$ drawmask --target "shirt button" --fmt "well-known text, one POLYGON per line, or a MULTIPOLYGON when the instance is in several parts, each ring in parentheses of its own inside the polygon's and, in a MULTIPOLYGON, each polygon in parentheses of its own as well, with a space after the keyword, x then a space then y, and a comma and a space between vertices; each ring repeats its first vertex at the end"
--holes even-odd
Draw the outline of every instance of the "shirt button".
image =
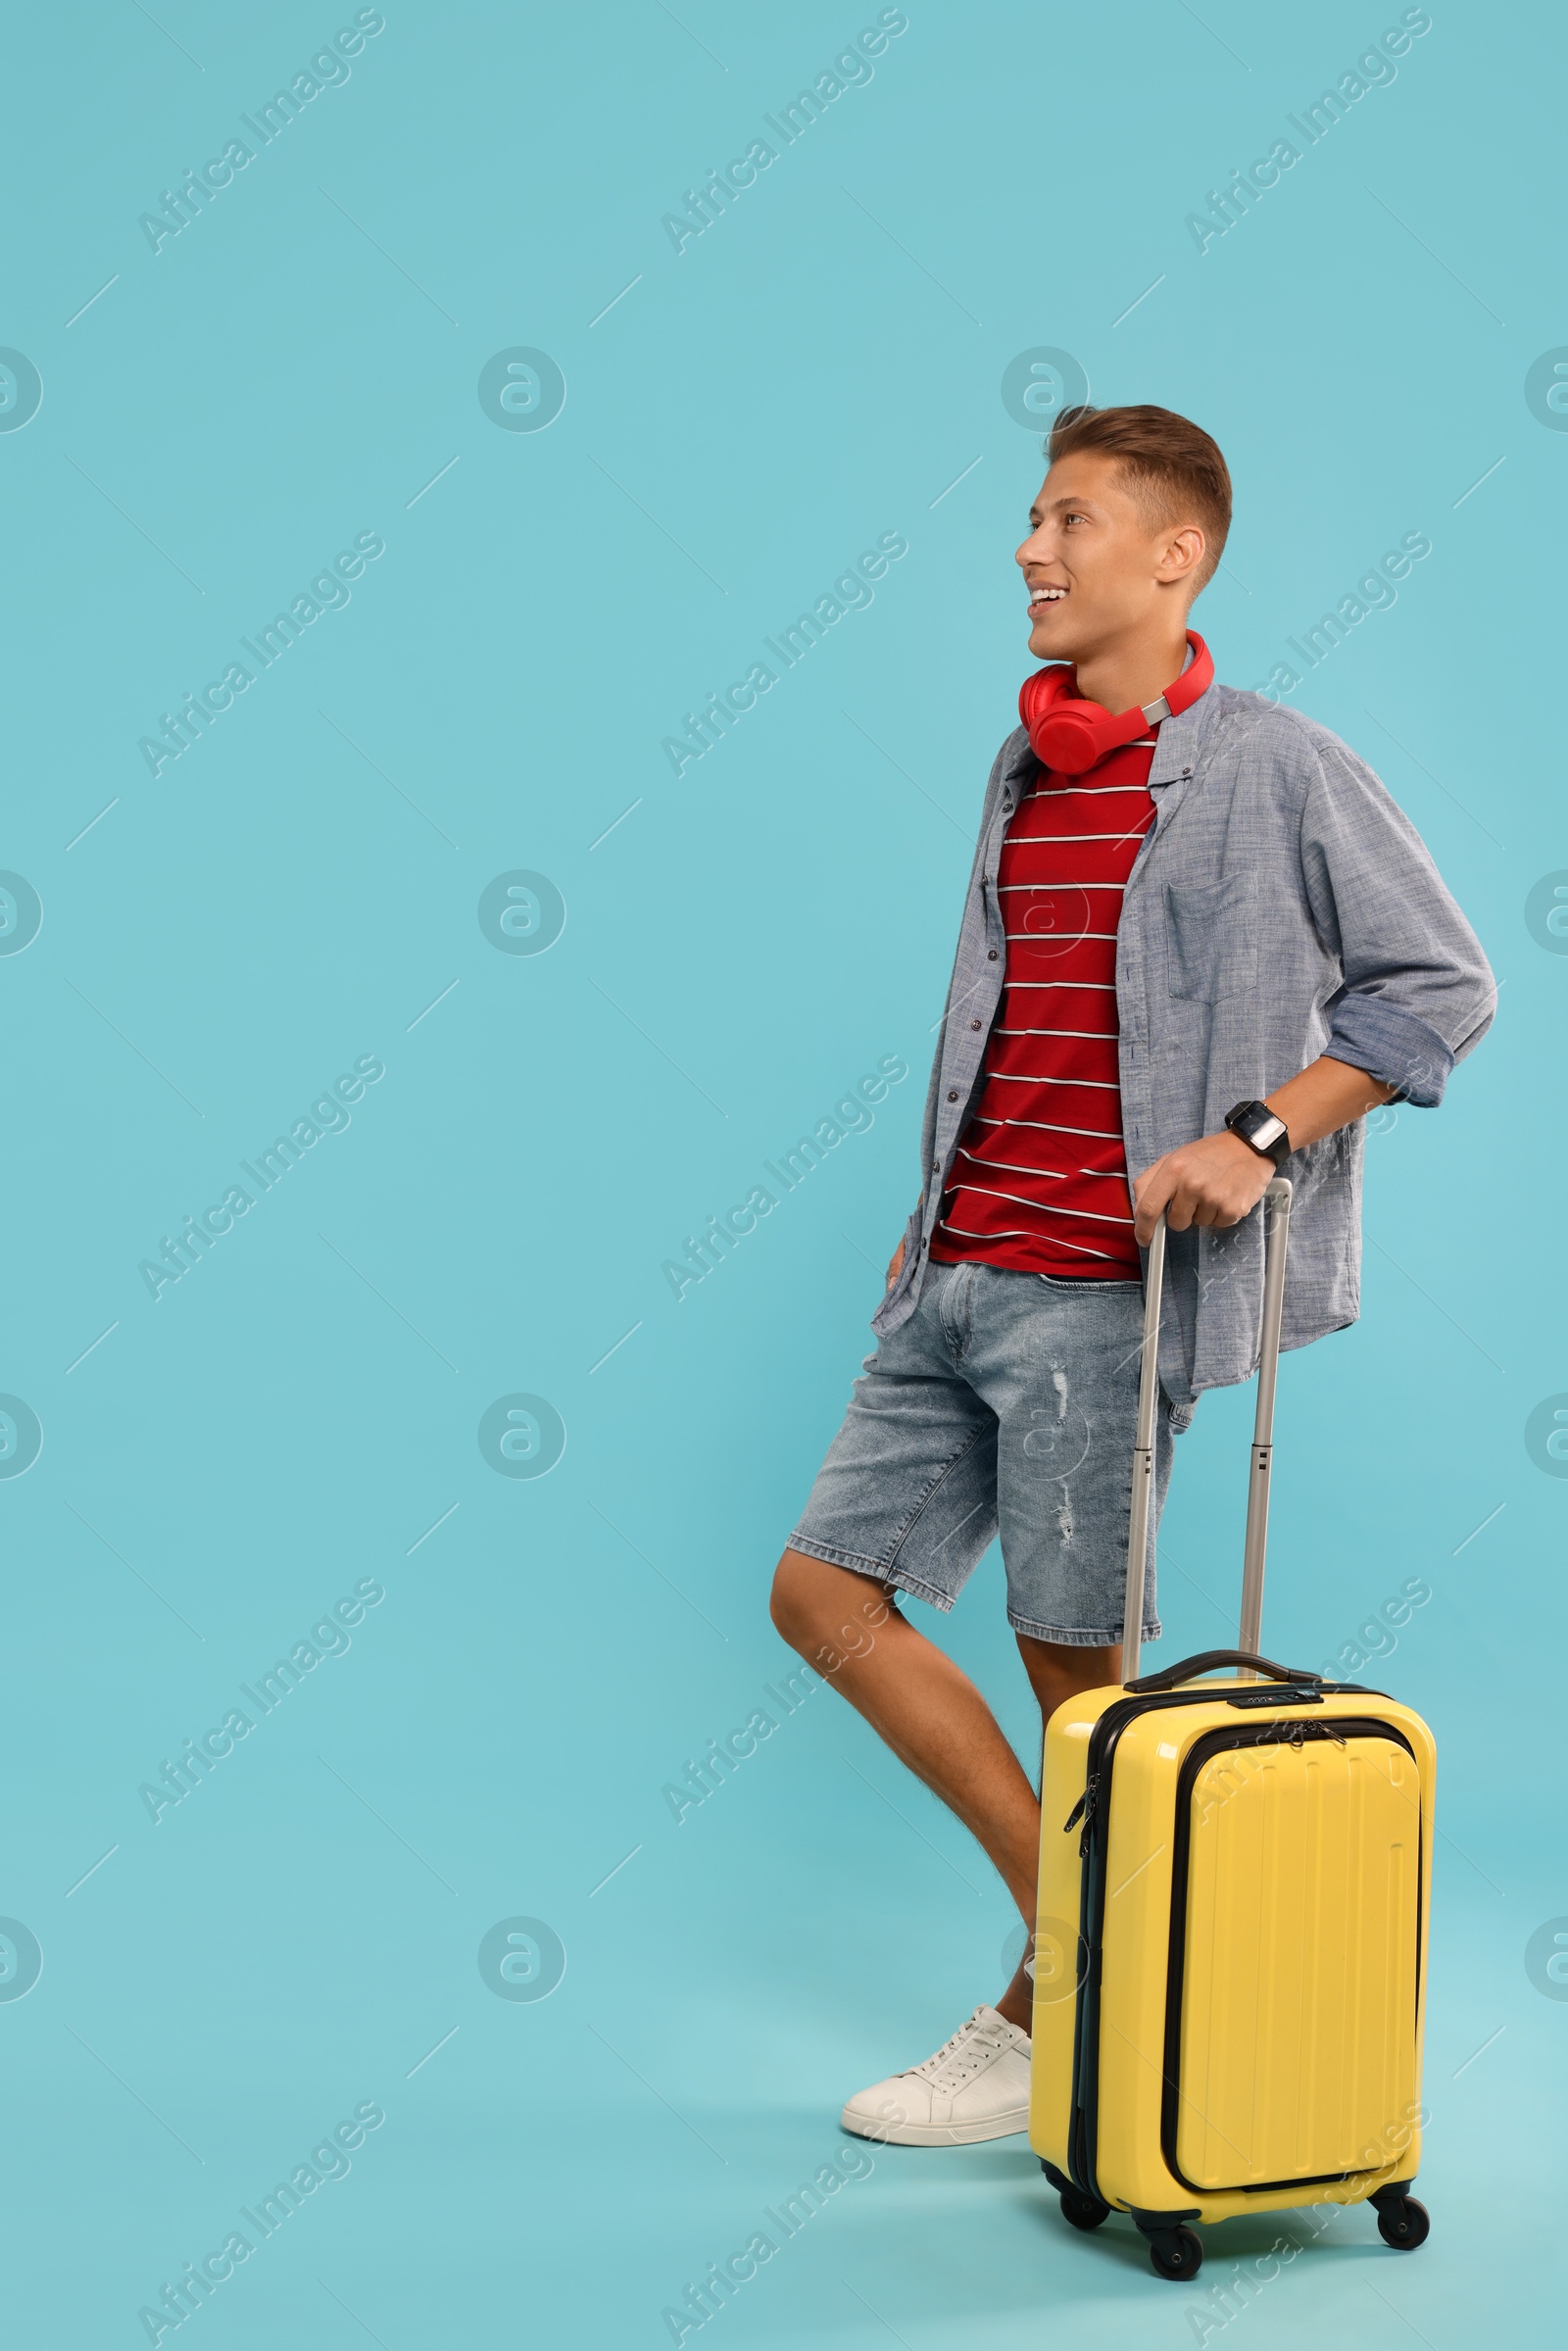
POLYGON ((998 959, 998 951, 993 950, 988 952, 988 959, 993 960, 998 959))
POLYGON ((950 1090, 947 1096, 947 1100, 951 1102, 956 1102, 958 1099, 958 1093, 955 1090, 950 1090))
POLYGON ((979 1031, 982 1025, 979 1019, 973 1019, 970 1025, 972 1030, 979 1031))

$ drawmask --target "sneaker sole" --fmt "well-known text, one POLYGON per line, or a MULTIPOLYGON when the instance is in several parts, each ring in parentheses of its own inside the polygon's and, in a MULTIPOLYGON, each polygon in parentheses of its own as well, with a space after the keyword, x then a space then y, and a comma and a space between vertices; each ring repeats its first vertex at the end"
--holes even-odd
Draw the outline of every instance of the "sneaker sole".
POLYGON ((1028 2107, 1023 2105, 987 2121, 942 2125, 898 2124, 859 2116, 848 2105, 841 2115, 841 2128, 851 2133, 888 2144, 936 2147, 976 2143, 1023 2132, 1028 2125, 1028 2107))

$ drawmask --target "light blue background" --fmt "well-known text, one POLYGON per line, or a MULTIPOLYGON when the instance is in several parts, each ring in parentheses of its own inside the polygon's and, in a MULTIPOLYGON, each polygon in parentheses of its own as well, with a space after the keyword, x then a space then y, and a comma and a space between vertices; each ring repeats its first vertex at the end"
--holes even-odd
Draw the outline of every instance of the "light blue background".
MULTIPOLYGON (((0 1906, 42 1943, 41 1980, 1 2011, 9 2339, 103 2351, 362 2100, 387 2121, 201 2312, 208 2348, 665 2343, 662 2312, 836 2149, 843 2096, 928 2050, 1001 1982, 1009 1904, 972 1844, 826 1690, 677 1828, 660 1792, 792 1662, 765 1621, 766 1578, 841 1410, 916 1175, 916 1121, 983 782, 1028 661, 1012 554, 1041 461, 998 395, 1006 363, 1037 344, 1074 353, 1100 400, 1157 400, 1217 433, 1238 488, 1227 568, 1198 608, 1223 676, 1249 686, 1405 531, 1435 551, 1293 697, 1372 759, 1422 830, 1495 962, 1501 1015, 1438 1115, 1403 1112, 1369 1142, 1365 1320, 1284 1369, 1267 1643, 1316 1663, 1412 1574, 1434 1592, 1376 1675, 1431 1718, 1444 1755, 1428 2060, 1430 2245, 1406 2262, 1349 2213, 1236 2326, 1274 2344, 1522 2341, 1547 2311, 1568 2012, 1526 1979, 1526 1939, 1568 1906, 1561 1826, 1560 1571, 1567 1493, 1525 1450, 1529 1412, 1564 1389, 1560 1074, 1566 962, 1526 929, 1526 894, 1567 861, 1558 702, 1565 439, 1526 408, 1526 368, 1568 337, 1560 278, 1561 15, 1441 4, 1397 71, 1201 257, 1184 221, 1399 13, 1153 0, 1090 12, 916 1, 877 68, 679 256, 660 222, 877 12, 623 0, 590 11, 387 0, 384 32, 192 224, 154 255, 137 221, 354 13, 96 1, 11 18, 8 283, 0 335, 42 371, 39 414, 5 436, 5 865, 42 896, 42 932, 1 966, 9 1135, 0 1381, 40 1418, 42 1456, 1 1491, 5 1841, 0 1906), (660 742, 885 530, 909 554, 718 747, 676 781, 660 742), (884 1054, 913 1073, 719 1269, 676 1302, 660 1267, 884 1054), (362 531, 386 554, 158 781, 136 743, 362 531), (153 1824, 136 1790, 364 1577, 386 1598, 184 1803, 153 1824), (367 1054, 386 1076, 156 1305, 136 1266, 367 1054), (475 393, 484 363, 514 345, 547 351, 568 385, 548 431, 499 431, 475 393), (493 1997, 475 1957, 489 1928, 526 1914, 564 1939, 565 1979, 542 2003, 493 1997), (555 1406, 566 1451, 543 1481, 494 1475, 475 1439, 486 1406, 518 1392, 555 1406), (485 884, 514 868, 549 875, 568 912, 548 954, 499 954, 476 920, 485 884)), ((886 2150, 714 2322, 730 2344, 1112 2345, 1196 2339, 1131 2232, 1071 2233, 1021 2139, 951 2154, 886 2150)), ((1211 1396, 1183 1444, 1160 1553, 1165 1660, 1230 1637, 1249 1397, 1211 1396)), ((1026 1757, 1037 1734, 990 1558, 939 1636, 982 1682, 1026 1757)), ((1272 2217, 1212 2231, 1199 2296, 1274 2236, 1272 2217)))

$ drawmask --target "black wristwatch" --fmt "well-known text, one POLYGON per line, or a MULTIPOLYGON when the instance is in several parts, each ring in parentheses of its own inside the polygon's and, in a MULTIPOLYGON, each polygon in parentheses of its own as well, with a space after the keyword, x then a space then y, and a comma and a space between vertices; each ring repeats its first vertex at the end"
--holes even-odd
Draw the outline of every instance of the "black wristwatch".
POLYGON ((1262 1101, 1252 1100, 1238 1104, 1227 1113, 1223 1125, 1258 1153, 1271 1159, 1278 1170, 1292 1151, 1288 1130, 1284 1122, 1262 1101))

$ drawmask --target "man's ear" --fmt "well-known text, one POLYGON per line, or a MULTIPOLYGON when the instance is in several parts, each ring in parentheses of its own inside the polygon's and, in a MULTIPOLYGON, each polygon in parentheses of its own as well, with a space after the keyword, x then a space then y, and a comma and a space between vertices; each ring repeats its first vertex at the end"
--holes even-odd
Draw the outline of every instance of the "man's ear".
POLYGON ((1166 542, 1156 566, 1156 574, 1162 583, 1171 584, 1194 579, 1202 563, 1206 547, 1205 534, 1197 524, 1181 526, 1166 542))

